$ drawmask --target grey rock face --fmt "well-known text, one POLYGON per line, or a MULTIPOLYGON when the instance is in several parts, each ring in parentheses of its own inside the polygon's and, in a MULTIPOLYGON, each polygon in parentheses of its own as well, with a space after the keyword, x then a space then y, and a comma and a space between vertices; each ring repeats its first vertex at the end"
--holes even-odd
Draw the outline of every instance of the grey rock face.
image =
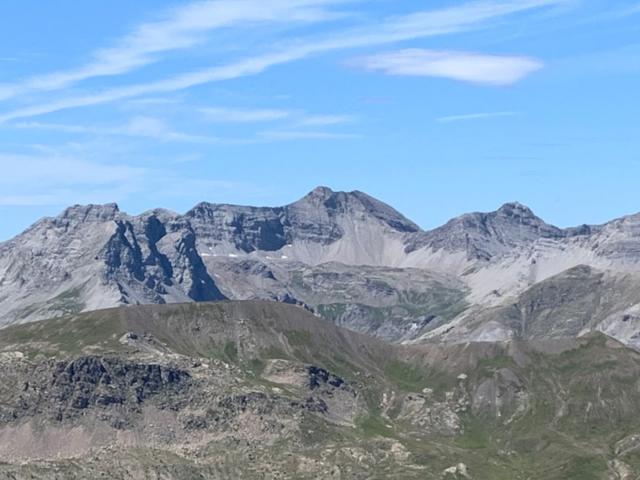
POLYGON ((240 207, 229 205, 217 205, 206 203, 201 203, 185 214, 200 238, 202 237, 208 246, 221 245, 229 245, 238 250, 248 253, 257 250, 273 251, 282 248, 287 242, 282 219, 283 213, 282 208, 264 208, 240 207))
MULTIPOLYGON (((202 260, 197 251, 195 235, 189 223, 165 212, 156 212, 140 216, 116 221, 116 231, 105 247, 104 252, 107 278, 118 280, 120 285, 136 285, 136 294, 144 296, 153 295, 156 299, 151 303, 164 303, 166 296, 178 298, 183 295, 195 301, 218 300, 224 298, 207 272, 202 260)), ((131 300, 125 296, 126 303, 135 303, 136 297, 131 300)))
POLYGON ((326 187, 318 187, 300 200, 286 207, 285 210, 289 219, 290 239, 307 230, 306 236, 312 238, 335 239, 339 238, 336 231, 332 232, 340 217, 359 217, 365 219, 369 217, 378 221, 396 231, 407 233, 414 233, 420 230, 418 226, 391 207, 362 192, 356 191, 348 193, 344 192, 334 192, 326 187))
POLYGON ((196 248, 195 235, 189 224, 166 212, 145 213, 139 217, 130 217, 118 211, 116 205, 72 207, 55 218, 42 220, 18 237, 0 247, 0 303, 3 307, 2 323, 35 319, 124 304, 212 300, 224 298, 208 273, 196 248))
POLYGON ((447 342, 484 341, 504 341, 513 339, 534 340, 573 338, 595 331, 602 331, 636 348, 640 347, 640 323, 636 318, 640 309, 640 277, 636 274, 623 274, 600 271, 585 265, 580 265, 538 283, 496 307, 474 306, 458 322, 426 334, 434 339, 439 337, 447 342))
POLYGON ((79 224, 95 222, 102 222, 114 220, 120 215, 120 211, 118 205, 114 203, 100 205, 77 205, 70 207, 63 211, 61 215, 51 220, 53 224, 58 227, 69 228, 77 227, 79 224))
POLYGON ((567 236, 568 232, 547 224, 533 213, 528 207, 518 203, 507 203, 495 212, 485 213, 472 213, 463 215, 452 220, 443 226, 430 231, 419 234, 408 244, 407 251, 411 252, 423 248, 430 248, 434 250, 444 249, 452 252, 465 251, 470 260, 489 260, 516 247, 529 244, 541 238, 559 239, 567 236))
POLYGON ((30 417, 43 414, 48 421, 77 423, 87 409, 101 410, 101 417, 116 429, 122 429, 132 424, 134 417, 138 416, 144 403, 150 400, 161 408, 177 408, 179 395, 185 395, 191 383, 191 377, 188 372, 168 366, 125 362, 119 357, 108 358, 92 356, 84 356, 68 361, 51 361, 39 365, 24 373, 24 382, 20 392, 15 401, 0 407, 0 419, 5 422, 15 422, 24 417, 30 417))
POLYGON ((201 203, 184 215, 190 220, 197 235, 208 248, 231 247, 246 253, 257 251, 277 251, 290 244, 298 241, 329 245, 345 236, 345 229, 341 224, 345 221, 357 219, 367 222, 378 223, 398 232, 411 233, 419 231, 419 227, 387 205, 361 192, 334 192, 325 187, 318 187, 300 200, 284 207, 263 208, 201 203))
MULTIPOLYGON (((266 261, 261 272, 245 272, 244 282, 250 283, 270 268, 266 253, 277 252, 276 259, 302 258, 304 263, 317 264, 335 257, 340 260, 378 259, 384 256, 384 240, 388 234, 401 238, 408 233, 417 231, 418 227, 390 207, 360 192, 344 193, 320 187, 297 202, 284 207, 261 208, 201 203, 183 216, 163 210, 155 210, 135 217, 122 213, 115 204, 71 207, 55 218, 43 219, 15 239, 0 245, 0 324, 31 320, 124 304, 220 300, 225 298, 217 283, 225 281, 205 260, 212 256, 231 259, 257 253, 266 261), (346 245, 342 253, 331 251, 339 241, 346 245), (369 244, 369 248, 361 254, 359 246, 369 244)), ((301 304, 285 286, 250 298, 266 298, 301 304)), ((225 291, 233 298, 242 298, 242 294, 228 284, 225 291)))
MULTIPOLYGON (((524 205, 509 202, 494 212, 465 214, 432 231, 424 231, 391 207, 359 191, 338 193, 320 186, 296 202, 280 207, 254 207, 201 203, 183 215, 159 209, 136 216, 126 215, 114 204, 70 207, 56 218, 43 219, 11 241, 0 244, 0 325, 126 304, 187 302, 229 299, 266 299, 299 305, 348 328, 400 342, 425 337, 451 338, 440 333, 451 325, 467 325, 466 332, 476 331, 472 313, 514 305, 523 293, 538 284, 582 264, 614 276, 640 273, 640 213, 600 225, 560 229, 543 221, 524 205)), ((483 314, 484 327, 469 338, 496 340, 519 331, 483 314)), ((636 335, 631 329, 599 315, 587 328, 599 328, 629 342, 636 335)), ((566 300, 550 291, 544 294, 554 304, 566 300)), ((576 277, 567 282, 578 284, 583 281, 576 277)))
POLYGON ((640 214, 636 214, 617 219, 599 227, 593 236, 592 247, 599 255, 620 261, 635 264, 640 260, 640 214))

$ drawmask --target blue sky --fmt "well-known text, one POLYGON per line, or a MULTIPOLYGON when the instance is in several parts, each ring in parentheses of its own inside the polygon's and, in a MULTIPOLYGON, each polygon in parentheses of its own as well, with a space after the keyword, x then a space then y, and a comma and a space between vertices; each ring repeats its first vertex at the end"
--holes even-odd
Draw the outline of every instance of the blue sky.
POLYGON ((489 211, 513 199, 527 204, 548 221, 562 226, 600 222, 640 210, 638 183, 640 179, 640 1, 568 0, 408 1, 396 0, 256 0, 96 2, 21 0, 0 5, 0 240, 11 237, 42 216, 55 214, 69 204, 118 202, 123 210, 134 213, 160 206, 182 212, 201 201, 265 205, 289 204, 319 184, 339 190, 362 190, 394 206, 427 229, 465 211, 489 211))

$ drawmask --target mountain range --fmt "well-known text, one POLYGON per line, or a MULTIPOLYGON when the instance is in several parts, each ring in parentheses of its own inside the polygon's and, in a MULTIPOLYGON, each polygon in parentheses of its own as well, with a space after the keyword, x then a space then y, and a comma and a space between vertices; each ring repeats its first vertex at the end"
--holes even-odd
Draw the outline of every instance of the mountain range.
POLYGON ((179 480, 244 478, 248 479, 635 480, 640 473, 640 239, 640 215, 566 229, 549 225, 520 203, 507 203, 494 212, 465 214, 427 232, 389 206, 361 192, 336 192, 321 186, 291 205, 273 208, 201 203, 183 215, 160 209, 133 216, 120 211, 115 204, 70 207, 55 218, 44 218, 0 248, 0 480, 101 478, 179 480))
POLYGON ((201 203, 182 215, 161 208, 133 216, 120 211, 116 204, 72 206, 54 218, 44 218, 13 239, 0 244, 0 326, 124 305, 177 303, 224 300, 271 300, 299 305, 338 325, 398 342, 458 342, 578 336, 597 329, 633 347, 640 344, 640 213, 601 224, 562 229, 546 223, 524 205, 509 202, 493 212, 465 214, 427 232, 390 206, 362 192, 336 192, 320 186, 301 199, 283 207, 255 207, 201 203))

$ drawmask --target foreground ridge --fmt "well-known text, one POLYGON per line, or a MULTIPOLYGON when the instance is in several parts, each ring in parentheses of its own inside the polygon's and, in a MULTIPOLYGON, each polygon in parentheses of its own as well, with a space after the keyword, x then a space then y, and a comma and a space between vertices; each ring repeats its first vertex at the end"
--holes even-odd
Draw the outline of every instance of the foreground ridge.
POLYGON ((485 478, 583 479, 638 468, 637 448, 640 429, 635 413, 640 405, 640 394, 627 386, 639 377, 640 354, 598 333, 577 339, 519 341, 462 345, 396 345, 336 327, 298 307, 272 302, 227 302, 137 306, 88 313, 5 328, 0 339, 0 439, 0 463, 0 476, 18 479, 51 478, 68 479, 89 475, 131 478, 150 475, 173 479, 246 477, 263 479, 266 472, 278 478, 384 478, 396 474, 408 479, 485 478))

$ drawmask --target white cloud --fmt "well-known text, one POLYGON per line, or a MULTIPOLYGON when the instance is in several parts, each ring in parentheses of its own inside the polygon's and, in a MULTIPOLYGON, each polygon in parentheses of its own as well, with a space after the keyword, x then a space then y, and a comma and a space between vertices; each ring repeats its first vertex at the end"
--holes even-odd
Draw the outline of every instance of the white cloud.
POLYGON ((56 196, 51 194, 41 195, 35 194, 33 195, 0 195, 0 206, 37 206, 50 205, 56 202, 56 196))
POLYGON ((280 131, 264 131, 259 133, 258 136, 263 139, 277 141, 302 140, 336 140, 355 139, 362 138, 362 136, 358 134, 317 131, 311 131, 285 130, 280 131))
POLYGON ((157 118, 145 116, 131 118, 125 125, 113 127, 105 126, 95 126, 51 123, 29 122, 18 123, 13 125, 18 128, 48 130, 69 133, 85 134, 107 136, 121 136, 142 137, 149 138, 163 142, 211 143, 216 143, 219 139, 216 137, 210 137, 193 135, 175 131, 164 121, 157 118))
POLYGON ((338 125, 352 122, 356 119, 350 115, 308 115, 300 120, 297 124, 300 126, 315 126, 313 127, 338 125))
MULTIPOLYGON (((165 122, 158 118, 146 116, 138 116, 119 126, 97 126, 70 124, 34 122, 23 122, 11 124, 12 128, 39 130, 48 130, 72 134, 106 136, 125 136, 149 138, 163 142, 210 143, 246 144, 255 142, 256 138, 228 138, 201 136, 183 133, 174 130, 165 122)), ((346 115, 307 115, 302 112, 279 110, 252 110, 246 109, 212 108, 207 107, 199 110, 211 121, 223 123, 264 123, 286 119, 298 119, 288 123, 297 127, 317 127, 337 125, 353 121, 353 117, 346 115)), ((259 139, 267 138, 280 140, 310 138, 353 138, 355 135, 325 132, 303 131, 268 131, 257 134, 259 139)))
POLYGON ((123 128, 115 130, 116 134, 120 132, 124 135, 147 137, 162 141, 169 141, 192 142, 198 143, 202 142, 206 143, 216 141, 217 138, 192 135, 174 131, 163 121, 159 119, 151 117, 135 117, 127 124, 123 128))
POLYGON ((206 119, 213 122, 228 123, 252 123, 267 122, 284 119, 290 117, 293 113, 285 110, 267 109, 239 109, 210 107, 205 107, 198 110, 204 115, 206 119))
MULTIPOLYGON (((20 108, 0 115, 0 122, 44 114, 66 109, 90 106, 146 95, 178 91, 208 83, 229 80, 258 74, 272 67, 303 59, 312 55, 331 51, 379 45, 406 40, 453 33, 470 29, 481 25, 489 20, 539 7, 561 4, 567 0, 512 0, 501 1, 471 2, 455 7, 390 18, 371 28, 353 30, 333 35, 329 38, 295 44, 278 52, 251 57, 225 65, 186 73, 154 82, 111 89, 96 94, 69 98, 20 108)), ((520 70, 539 68, 539 64, 530 59, 520 59, 520 70)), ((504 71, 501 75, 505 80, 509 75, 509 71, 504 71)), ((518 73, 511 70, 511 75, 518 73)))
POLYGON ((213 122, 226 123, 263 123, 284 120, 289 120, 297 126, 329 126, 349 123, 354 121, 354 117, 350 115, 334 115, 308 114, 303 111, 274 109, 244 109, 221 107, 204 107, 199 109, 206 119, 213 122))
POLYGON ((210 195, 212 191, 224 191, 231 192, 250 187, 246 184, 225 180, 193 178, 181 167, 174 168, 136 167, 122 164, 83 160, 63 153, 50 151, 32 155, 0 153, 0 164, 3 174, 0 178, 0 206, 41 206, 48 205, 63 206, 79 203, 93 203, 122 202, 135 196, 136 200, 145 199, 144 204, 157 205, 159 196, 165 198, 178 197, 183 201, 186 197, 195 203, 210 195))
MULTIPOLYGON (((111 136, 139 137, 152 139, 162 142, 206 143, 243 145, 262 141, 266 139, 278 140, 355 138, 359 135, 305 130, 277 130, 260 132, 256 135, 238 138, 229 138, 194 135, 175 131, 165 122, 158 118, 147 116, 138 116, 119 126, 104 126, 34 122, 23 122, 10 124, 11 128, 38 130, 48 130, 71 134, 88 135, 102 137, 111 136)), ((285 119, 289 120, 288 127, 320 127, 337 125, 353 121, 353 117, 345 115, 308 115, 303 112, 278 110, 241 110, 225 108, 202 108, 203 114, 211 115, 213 121, 232 123, 263 123, 285 119)), ((50 153, 45 147, 42 152, 50 153)))
POLYGON ((474 113, 457 115, 445 116, 436 119, 437 122, 442 123, 450 123, 464 121, 479 120, 496 118, 505 117, 511 117, 519 114, 516 112, 512 112, 506 111, 504 112, 490 112, 474 113))
POLYGON ((177 91, 212 82, 228 80, 258 74, 270 67, 302 58, 299 48, 279 53, 249 58, 235 63, 179 75, 171 78, 150 83, 127 86, 106 90, 98 94, 75 97, 23 107, 0 115, 0 122, 45 114, 67 109, 103 104, 144 95, 171 92, 177 91))
POLYGON ((160 106, 169 105, 176 105, 181 103, 181 99, 175 98, 150 97, 148 98, 142 98, 130 100, 127 105, 140 106, 149 106, 162 105, 160 106))
POLYGON ((572 0, 500 0, 498 1, 474 1, 461 4, 457 6, 425 11, 421 11, 406 15, 391 17, 371 28, 354 30, 341 35, 335 35, 327 44, 337 48, 352 48, 377 45, 420 38, 458 33, 471 30, 483 26, 486 22, 510 15, 538 8, 564 4, 572 0))
POLYGON ((160 54, 192 47, 205 41, 207 32, 226 27, 236 26, 240 24, 300 22, 318 22, 333 18, 333 14, 325 8, 328 4, 343 3, 336 0, 217 0, 195 2, 171 10, 159 21, 141 24, 130 33, 117 41, 113 47, 98 50, 91 55, 92 59, 86 64, 75 69, 50 73, 29 78, 14 84, 0 85, 0 100, 10 98, 34 90, 48 91, 62 89, 82 81, 96 77, 120 75, 155 62, 160 54))
POLYGON ((54 186, 58 188, 73 185, 80 183, 94 186, 141 180, 147 172, 146 169, 125 165, 96 163, 57 155, 36 155, 0 154, 0 165, 4 174, 0 177, 0 184, 5 194, 11 195, 10 190, 15 187, 25 187, 44 188, 54 186))
POLYGON ((486 85, 510 85, 522 79, 532 73, 542 68, 542 63, 536 60, 524 57, 487 55, 474 53, 450 51, 439 51, 419 49, 408 49, 398 51, 379 54, 358 59, 351 62, 354 66, 371 71, 378 71, 388 75, 401 76, 412 76, 439 77, 486 85))

